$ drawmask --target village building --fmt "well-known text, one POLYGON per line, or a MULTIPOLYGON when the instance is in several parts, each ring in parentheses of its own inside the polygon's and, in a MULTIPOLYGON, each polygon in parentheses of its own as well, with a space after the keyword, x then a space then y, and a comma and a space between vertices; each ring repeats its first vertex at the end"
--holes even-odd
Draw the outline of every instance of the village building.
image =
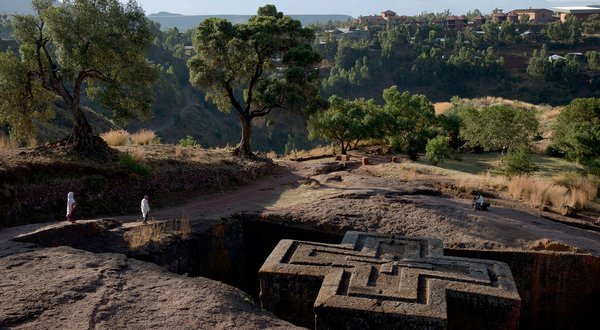
POLYGON ((523 20, 523 17, 527 17, 529 21, 540 23, 550 23, 553 19, 553 11, 546 9, 541 8, 535 9, 530 8, 528 9, 518 9, 511 11, 517 14, 520 20, 523 20))
POLYGON ((454 30, 461 31, 465 29, 468 25, 468 21, 467 17, 463 15, 464 16, 451 16, 447 17, 446 22, 446 28, 450 30, 454 30))
POLYGON ((193 46, 192 46, 189 45, 184 47, 184 52, 186 56, 190 56, 194 55, 195 51, 193 46))
POLYGON ((584 21, 592 15, 596 14, 600 14, 600 5, 590 5, 588 6, 583 6, 561 7, 553 7, 554 11, 563 23, 569 15, 575 16, 578 19, 584 21))
POLYGON ((321 40, 324 41, 334 39, 338 39, 345 38, 349 40, 364 40, 370 38, 370 31, 360 30, 356 29, 356 27, 351 27, 349 28, 338 28, 331 30, 326 30, 325 33, 326 38, 321 40))
POLYGON ((486 23, 486 19, 484 16, 480 15, 474 17, 472 22, 470 22, 470 26, 475 28, 479 28, 480 27, 486 23))
POLYGON ((492 16, 492 21, 497 24, 499 24, 507 20, 507 18, 506 14, 500 11, 495 13, 492 16))
POLYGON ((506 15, 506 21, 511 22, 518 23, 519 21, 519 16, 516 12, 512 11, 506 15))

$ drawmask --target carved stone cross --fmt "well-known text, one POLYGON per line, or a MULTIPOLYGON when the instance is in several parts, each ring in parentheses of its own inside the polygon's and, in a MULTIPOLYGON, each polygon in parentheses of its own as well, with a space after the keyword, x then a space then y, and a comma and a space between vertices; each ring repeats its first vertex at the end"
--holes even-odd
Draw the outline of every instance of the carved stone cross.
POLYGON ((398 328, 441 329, 445 328, 468 329, 518 329, 520 299, 511 272, 507 265, 502 262, 444 256, 442 242, 434 239, 399 237, 348 231, 340 245, 282 240, 264 263, 259 272, 261 292, 260 297, 262 306, 282 318, 300 325, 324 329, 394 329, 398 328))

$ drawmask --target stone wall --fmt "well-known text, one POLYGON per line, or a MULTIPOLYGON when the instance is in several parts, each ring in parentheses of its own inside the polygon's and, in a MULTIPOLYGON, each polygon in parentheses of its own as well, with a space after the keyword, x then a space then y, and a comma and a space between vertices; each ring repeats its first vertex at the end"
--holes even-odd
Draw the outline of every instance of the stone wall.
POLYGON ((597 328, 600 323, 600 314, 596 311, 600 303, 600 258, 590 255, 542 252, 462 250, 452 249, 445 249, 447 255, 471 258, 478 258, 496 260, 504 262, 510 267, 522 300, 520 323, 522 329, 590 329, 597 328))

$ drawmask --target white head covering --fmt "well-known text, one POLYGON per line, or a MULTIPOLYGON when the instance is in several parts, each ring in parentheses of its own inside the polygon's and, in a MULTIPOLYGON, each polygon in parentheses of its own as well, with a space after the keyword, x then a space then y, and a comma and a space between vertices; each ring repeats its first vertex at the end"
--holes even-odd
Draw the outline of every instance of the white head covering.
POLYGON ((69 192, 67 198, 67 215, 68 215, 73 211, 73 207, 75 203, 74 194, 73 192, 69 192))

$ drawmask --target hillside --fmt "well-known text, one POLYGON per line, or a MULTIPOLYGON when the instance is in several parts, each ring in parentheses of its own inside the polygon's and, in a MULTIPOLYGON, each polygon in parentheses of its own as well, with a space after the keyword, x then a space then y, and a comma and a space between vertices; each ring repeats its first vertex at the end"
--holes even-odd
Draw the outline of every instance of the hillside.
MULTIPOLYGON (((160 24, 162 29, 166 29, 174 27, 178 28, 181 32, 195 27, 204 20, 208 18, 215 17, 225 19, 237 24, 247 22, 251 15, 186 15, 164 12, 157 13, 148 15, 148 18, 160 24)), ((329 21, 346 21, 353 18, 352 16, 346 15, 289 15, 293 18, 300 21, 305 26, 309 24, 320 23, 326 23, 329 21)))

